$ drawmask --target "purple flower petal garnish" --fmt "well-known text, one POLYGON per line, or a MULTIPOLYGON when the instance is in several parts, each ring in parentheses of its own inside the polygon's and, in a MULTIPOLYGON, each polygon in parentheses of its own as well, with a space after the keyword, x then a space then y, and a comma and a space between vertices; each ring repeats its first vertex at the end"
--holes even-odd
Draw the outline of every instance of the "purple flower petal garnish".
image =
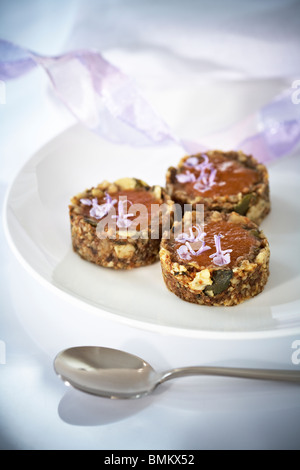
POLYGON ((183 244, 177 251, 178 255, 183 259, 188 260, 186 259, 191 259, 191 255, 198 256, 205 251, 211 249, 210 247, 205 244, 204 238, 207 233, 203 232, 201 226, 196 225, 189 229, 191 234, 182 233, 178 235, 179 236, 174 239, 178 242, 182 242, 183 244), (190 243, 196 243, 201 241, 202 245, 196 252, 193 248, 190 243), (196 236, 193 229, 198 230, 196 236))
POLYGON ((91 200, 86 198, 82 198, 81 200, 80 198, 80 202, 84 205, 88 205, 88 206, 92 205, 92 201, 91 200))
POLYGON ((207 155, 205 154, 201 154, 201 156, 203 159, 203 160, 200 164, 199 162, 199 158, 195 156, 192 156, 187 159, 184 163, 184 167, 185 166, 189 168, 193 168, 196 169, 200 171, 201 169, 209 164, 209 159, 207 155))
POLYGON ((220 266, 226 265, 230 263, 231 259, 230 254, 232 251, 232 249, 222 250, 221 247, 221 241, 222 235, 220 234, 218 235, 214 235, 215 244, 216 248, 216 253, 210 255, 210 258, 212 258, 215 265, 220 266))
POLYGON ((108 193, 106 193, 105 200, 106 202, 100 205, 98 203, 98 199, 93 197, 92 202, 90 199, 86 199, 84 198, 80 200, 84 205, 92 205, 92 207, 90 211, 90 216, 95 218, 97 219, 101 219, 106 215, 117 202, 117 200, 116 199, 112 200, 112 199, 108 193))
POLYGON ((184 165, 188 167, 189 168, 194 168, 198 165, 198 161, 199 162, 197 157, 189 157, 184 163, 184 165))
POLYGON ((192 168, 200 172, 200 174, 198 178, 188 170, 184 174, 180 174, 176 176, 178 182, 182 183, 195 182, 194 189, 200 192, 204 192, 210 189, 214 185, 216 184, 215 180, 217 172, 213 165, 209 162, 209 158, 206 154, 202 154, 203 161, 200 164, 198 157, 192 157, 188 158, 185 162, 185 167, 192 168))
POLYGON ((180 258, 184 260, 190 260, 191 258, 190 252, 186 246, 187 245, 182 245, 177 249, 177 253, 180 258))
POLYGON ((198 171, 201 171, 204 167, 205 169, 208 165, 212 165, 209 163, 209 159, 207 155, 205 154, 200 155, 202 156, 203 160, 202 162, 197 164, 195 167, 198 171))
POLYGON ((182 233, 178 235, 175 239, 177 242, 181 242, 184 243, 187 241, 192 242, 203 241, 204 236, 206 235, 202 230, 202 228, 197 225, 195 225, 189 229, 190 233, 189 235, 185 233, 182 233), (197 231, 197 235, 195 236, 193 231, 194 227, 197 231))
POLYGON ((204 240, 202 243, 202 245, 197 251, 193 250, 193 249, 189 242, 186 242, 186 246, 190 252, 191 253, 195 256, 199 256, 202 253, 207 250, 210 250, 211 248, 205 244, 204 240))
POLYGON ((128 217, 133 216, 133 214, 127 214, 126 217, 119 217, 121 216, 116 216, 117 220, 117 226, 120 228, 129 228, 132 223, 132 221, 127 218, 128 217))
POLYGON ((131 204, 131 202, 126 199, 127 200, 122 200, 118 202, 118 215, 114 215, 111 217, 117 220, 117 226, 120 228, 129 228, 133 221, 127 219, 130 217, 134 217, 134 214, 130 214, 125 213, 124 208, 127 203, 131 204))
POLYGON ((196 176, 192 173, 189 171, 187 171, 184 173, 176 175, 177 181, 180 183, 184 183, 195 182, 196 180, 196 176))
POLYGON ((204 192, 208 190, 213 186, 216 184, 215 179, 217 172, 217 170, 209 163, 201 168, 200 176, 197 179, 197 181, 193 188, 200 192, 204 192))
POLYGON ((215 179, 217 172, 217 171, 214 167, 211 171, 211 172, 209 176, 209 186, 214 186, 212 185, 217 184, 215 183, 215 179))

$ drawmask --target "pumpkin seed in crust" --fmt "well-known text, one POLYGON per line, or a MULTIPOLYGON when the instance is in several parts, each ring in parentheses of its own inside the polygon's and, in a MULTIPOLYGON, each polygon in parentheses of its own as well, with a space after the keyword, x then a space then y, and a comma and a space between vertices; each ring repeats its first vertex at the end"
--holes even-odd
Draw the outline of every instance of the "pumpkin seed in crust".
POLYGON ((233 274, 232 270, 217 270, 213 275, 213 284, 209 286, 206 287, 204 292, 209 295, 210 295, 211 292, 213 295, 217 295, 221 293, 227 289, 229 287, 231 279, 233 274))
POLYGON ((245 215, 247 212, 249 208, 250 203, 253 197, 253 194, 251 193, 247 194, 242 198, 242 199, 240 203, 235 206, 234 211, 241 215, 245 215))

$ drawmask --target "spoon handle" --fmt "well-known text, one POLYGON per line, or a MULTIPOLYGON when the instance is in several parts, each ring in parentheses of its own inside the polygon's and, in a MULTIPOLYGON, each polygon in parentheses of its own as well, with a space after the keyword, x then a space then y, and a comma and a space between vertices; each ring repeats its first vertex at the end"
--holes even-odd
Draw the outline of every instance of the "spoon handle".
POLYGON ((179 377, 198 375, 220 376, 227 377, 241 378, 265 380, 300 383, 300 371, 282 370, 262 369, 234 368, 212 367, 185 367, 173 369, 162 374, 159 383, 162 383, 168 380, 179 377))

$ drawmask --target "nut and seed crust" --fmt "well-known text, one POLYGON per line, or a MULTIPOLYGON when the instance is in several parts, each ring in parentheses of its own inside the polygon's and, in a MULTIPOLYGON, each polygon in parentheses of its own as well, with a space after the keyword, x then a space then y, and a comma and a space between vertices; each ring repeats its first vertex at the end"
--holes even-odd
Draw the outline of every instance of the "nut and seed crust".
MULTIPOLYGON (((171 167, 167 170, 166 179, 166 190, 175 203, 179 203, 180 205, 191 204, 193 209, 196 209, 196 204, 204 204, 206 210, 210 211, 215 210, 227 213, 234 211, 246 216, 258 225, 260 224, 270 211, 269 178, 267 168, 256 160, 253 156, 247 155, 240 151, 233 151, 225 152, 218 150, 206 152, 207 156, 220 155, 230 160, 235 160, 240 162, 247 167, 256 170, 259 174, 259 182, 251 186, 248 191, 234 195, 207 197, 200 195, 192 199, 183 189, 176 188, 176 176, 179 170, 190 156, 186 156, 181 159, 177 167, 171 167)), ((194 156, 200 156, 200 154, 194 156)))
MULTIPOLYGON (((269 275, 269 263, 270 253, 269 244, 264 234, 255 223, 248 218, 234 212, 227 214, 214 211, 206 213, 205 222, 222 220, 241 225, 244 229, 253 232, 259 243, 256 251, 250 256, 239 259, 237 263, 230 268, 211 265, 205 268, 196 267, 195 263, 183 260, 179 261, 172 247, 172 239, 163 239, 161 245, 160 256, 163 278, 168 289, 182 300, 200 305, 213 306, 232 306, 237 305, 261 293, 266 285, 269 275)), ((187 213, 184 217, 194 217, 194 213, 187 213)))
POLYGON ((115 238, 98 238, 96 231, 98 220, 84 216, 82 210, 80 199, 94 197, 103 198, 106 192, 112 194, 122 190, 133 189, 141 189, 150 192, 159 203, 164 203, 166 208, 170 208, 171 215, 172 202, 164 189, 159 186, 153 186, 151 187, 141 180, 133 178, 124 178, 112 183, 104 181, 97 186, 86 190, 72 198, 69 207, 69 212, 71 227, 71 234, 73 250, 83 259, 103 267, 111 268, 117 270, 126 270, 149 265, 159 260, 160 239, 151 237, 151 227, 148 227, 148 234, 142 238, 131 237, 121 238, 117 232, 115 238))

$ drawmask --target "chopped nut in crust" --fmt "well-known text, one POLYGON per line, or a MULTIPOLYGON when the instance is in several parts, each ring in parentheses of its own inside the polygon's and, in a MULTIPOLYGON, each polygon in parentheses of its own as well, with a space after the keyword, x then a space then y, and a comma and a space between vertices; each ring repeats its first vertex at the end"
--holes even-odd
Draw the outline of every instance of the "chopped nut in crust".
POLYGON ((193 280, 189 285, 192 290, 201 291, 206 287, 212 284, 212 280, 210 276, 210 272, 208 269, 204 269, 196 274, 193 280))
POLYGON ((134 246, 130 244, 125 244, 127 245, 118 245, 114 246, 114 249, 118 258, 122 259, 127 258, 131 258, 135 250, 135 248, 134 246))

